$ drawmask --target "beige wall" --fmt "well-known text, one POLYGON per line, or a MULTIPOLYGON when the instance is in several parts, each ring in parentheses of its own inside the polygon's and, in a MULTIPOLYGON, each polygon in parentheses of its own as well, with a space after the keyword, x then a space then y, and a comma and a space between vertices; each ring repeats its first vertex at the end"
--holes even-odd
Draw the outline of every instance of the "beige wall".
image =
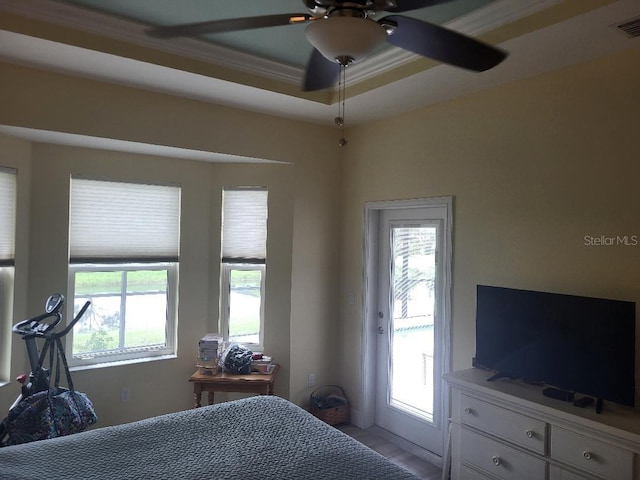
MULTIPOLYGON (((279 304, 272 306, 279 335, 272 344, 289 364, 279 381, 278 392, 301 404, 308 401, 307 373, 316 373, 318 384, 337 382, 345 386, 356 410, 362 403, 359 353, 362 325, 362 210, 366 201, 454 195, 453 319, 453 368, 469 367, 474 349, 474 287, 481 283, 600 296, 638 301, 639 247, 585 247, 584 235, 640 235, 640 208, 635 187, 639 176, 634 105, 640 103, 638 49, 590 63, 515 83, 350 130, 348 149, 338 150, 333 129, 82 79, 0 63, 0 123, 280 160, 293 163, 288 166, 225 166, 43 145, 0 137, 0 151, 19 152, 10 159, 22 170, 19 239, 32 239, 28 256, 19 244, 16 281, 16 316, 38 313, 43 297, 66 285, 66 259, 57 254, 51 259, 45 253, 66 248, 64 234, 55 233, 48 242, 48 208, 64 215, 67 175, 77 169, 110 176, 176 178, 184 182, 189 210, 183 220, 188 248, 180 276, 186 275, 181 307, 180 356, 178 360, 78 373, 78 387, 93 391, 102 417, 108 424, 190 406, 190 387, 184 381, 192 366, 190 347, 216 316, 215 289, 218 271, 211 251, 217 251, 217 192, 228 181, 274 185, 282 212, 268 255, 282 255, 281 273, 269 288, 279 304), (121 383, 132 387, 132 404, 122 405, 117 397, 121 383), (349 292, 357 294, 354 306, 349 303, 349 292), (52 185, 65 187, 52 193, 52 185)), ((0 404, 7 404, 14 398, 15 385, 0 388, 0 404)), ((13 344, 12 376, 25 357, 13 344)))
POLYGON ((217 304, 210 300, 219 296, 219 263, 214 252, 219 252, 219 228, 222 187, 230 185, 263 185, 268 187, 270 207, 268 250, 269 265, 266 295, 269 300, 266 304, 265 348, 282 363, 282 378, 275 387, 279 395, 289 397, 289 337, 291 261, 292 229, 291 174, 294 167, 289 165, 253 165, 250 170, 232 165, 220 165, 76 148, 35 144, 33 155, 29 291, 30 305, 36 304, 54 291, 66 292, 67 283, 68 219, 69 178, 72 174, 123 181, 146 181, 156 183, 178 183, 181 187, 181 241, 180 254, 178 358, 132 365, 78 371, 74 373, 76 380, 95 402, 103 423, 132 419, 192 406, 192 396, 186 380, 193 371, 197 341, 208 331, 217 331, 217 304), (120 388, 131 387, 131 402, 124 406, 119 402, 120 388))
POLYGON ((360 348, 362 324, 362 278, 363 208, 366 201, 454 195, 452 322, 453 369, 469 368, 475 347, 475 284, 487 284, 640 301, 640 246, 590 247, 584 245, 584 235, 640 235, 640 202, 637 197, 640 168, 637 150, 638 123, 633 106, 640 103, 640 66, 637 48, 628 52, 433 106, 352 130, 343 170, 342 292, 355 292, 361 296, 352 307, 345 297, 340 297, 340 341, 343 353, 341 383, 349 386, 356 411, 362 404, 360 375, 361 361, 352 354, 360 348))
MULTIPOLYGON (((24 197, 20 205, 19 228, 30 234, 31 243, 21 267, 16 261, 16 275, 26 279, 16 287, 16 317, 20 319, 39 312, 47 296, 54 291, 66 292, 68 175, 76 173, 115 179, 178 182, 183 186, 178 359, 75 372, 76 386, 90 394, 96 405, 102 426, 192 406, 192 386, 185 381, 194 368, 196 341, 217 323, 219 267, 214 252, 219 252, 221 187, 235 184, 268 185, 270 202, 265 347, 282 365, 275 392, 302 404, 308 401, 307 373, 316 373, 319 383, 333 381, 335 355, 329 354, 333 344, 324 340, 336 327, 336 289, 339 185, 337 148, 333 129, 82 79, 0 63, 0 124, 35 128, 278 160, 287 164, 215 164, 26 142, 1 136, 0 150, 10 153, 15 143, 26 151, 18 161, 25 171, 20 180, 24 197), (118 400, 121 386, 131 387, 131 401, 125 405, 118 400)), ((11 377, 24 370, 24 347, 14 338, 11 377)), ((16 383, 0 387, 0 404, 8 406, 18 393, 16 383)))

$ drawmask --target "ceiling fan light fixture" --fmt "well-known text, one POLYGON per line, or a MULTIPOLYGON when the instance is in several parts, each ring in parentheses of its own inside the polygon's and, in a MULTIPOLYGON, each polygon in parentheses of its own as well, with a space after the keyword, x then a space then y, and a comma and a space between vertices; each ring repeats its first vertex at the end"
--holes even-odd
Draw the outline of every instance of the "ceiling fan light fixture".
POLYGON ((357 63, 368 57, 374 49, 386 41, 387 35, 385 28, 376 22, 365 18, 346 16, 334 16, 312 22, 306 27, 305 34, 307 39, 325 58, 342 64, 345 59, 349 59, 349 63, 357 63))

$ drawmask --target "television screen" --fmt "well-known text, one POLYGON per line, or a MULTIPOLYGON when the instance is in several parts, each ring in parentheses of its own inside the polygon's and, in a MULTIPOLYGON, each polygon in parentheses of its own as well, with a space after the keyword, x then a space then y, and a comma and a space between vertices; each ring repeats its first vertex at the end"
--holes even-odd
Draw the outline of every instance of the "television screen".
POLYGON ((543 383, 557 388, 633 406, 635 394, 635 303, 623 301, 478 285, 476 317, 476 366, 490 369, 507 376, 520 377, 527 381, 543 383))

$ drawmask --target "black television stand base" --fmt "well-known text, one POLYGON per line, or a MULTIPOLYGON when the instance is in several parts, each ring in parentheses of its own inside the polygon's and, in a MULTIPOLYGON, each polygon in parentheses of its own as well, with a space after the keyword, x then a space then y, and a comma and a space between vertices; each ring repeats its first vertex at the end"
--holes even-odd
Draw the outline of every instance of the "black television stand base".
POLYGON ((501 378, 508 378, 512 380, 514 380, 518 378, 517 376, 505 373, 498 372, 487 379, 488 382, 491 382, 497 380, 501 378))

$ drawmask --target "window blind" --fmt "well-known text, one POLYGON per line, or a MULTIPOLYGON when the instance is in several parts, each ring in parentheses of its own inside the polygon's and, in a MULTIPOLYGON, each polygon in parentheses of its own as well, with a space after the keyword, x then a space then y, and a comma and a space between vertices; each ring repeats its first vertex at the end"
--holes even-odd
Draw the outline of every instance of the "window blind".
POLYGON ((164 186, 81 179, 73 178, 71 182, 70 209, 70 263, 116 263, 157 262, 161 261, 174 262, 179 259, 180 187, 164 186))
POLYGON ((263 188, 230 188, 223 191, 222 236, 222 262, 227 263, 265 263, 266 258, 267 220, 268 215, 267 208, 268 191, 263 188))
POLYGON ((14 265, 15 248, 16 206, 16 193, 17 189, 16 182, 16 171, 8 168, 0 167, 0 266, 10 266, 14 265))

